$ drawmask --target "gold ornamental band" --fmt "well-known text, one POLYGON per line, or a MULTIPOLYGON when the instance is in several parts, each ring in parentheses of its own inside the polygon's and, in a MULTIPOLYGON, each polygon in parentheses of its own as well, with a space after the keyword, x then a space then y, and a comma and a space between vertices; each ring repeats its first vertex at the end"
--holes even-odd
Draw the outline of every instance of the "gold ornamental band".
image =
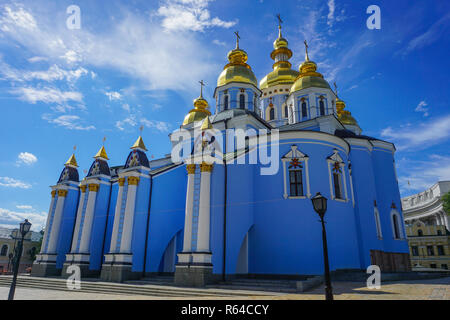
POLYGON ((52 197, 55 197, 57 191, 56 190, 52 190, 51 193, 52 197))
POLYGON ((124 186, 125 180, 125 178, 119 178, 118 180, 119 186, 124 186))
POLYGON ((86 189, 87 186, 85 185, 81 185, 79 186, 82 193, 85 193, 86 189))
POLYGON ((88 187, 90 192, 97 192, 99 189, 99 184, 89 184, 88 187))
POLYGON ((203 161, 200 165, 201 172, 212 172, 213 166, 213 164, 208 164, 204 162, 203 161))
POLYGON ((61 189, 56 192, 58 192, 58 196, 61 197, 66 197, 68 192, 67 190, 61 189))
POLYGON ((194 164, 188 164, 187 166, 186 164, 187 173, 190 174, 195 174, 196 165, 194 164))
POLYGON ((138 185, 140 178, 138 177, 131 176, 129 177, 128 178, 128 184, 131 185, 138 185))

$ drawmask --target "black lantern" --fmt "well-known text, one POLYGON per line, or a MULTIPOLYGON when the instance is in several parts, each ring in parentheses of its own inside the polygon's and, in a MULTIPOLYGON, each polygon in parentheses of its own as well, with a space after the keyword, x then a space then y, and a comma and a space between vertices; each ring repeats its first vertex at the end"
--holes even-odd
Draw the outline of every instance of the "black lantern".
POLYGON ((19 230, 21 238, 20 237, 19 244, 17 250, 15 259, 13 267, 13 278, 10 289, 9 293, 8 300, 13 300, 14 298, 15 290, 20 263, 20 259, 22 254, 23 248, 23 242, 26 235, 30 230, 31 226, 31 224, 27 219, 22 223, 20 223, 20 228, 19 230))
POLYGON ((26 219, 25 220, 25 221, 21 223, 20 224, 20 233, 23 239, 25 236, 30 230, 32 224, 26 219))
POLYGON ((327 198, 321 195, 320 192, 316 192, 318 193, 311 199, 313 204, 314 209, 318 214, 322 219, 327 209, 327 198))
POLYGON ((324 264, 325 290, 325 294, 326 300, 333 300, 333 296, 331 284, 329 266, 327 245, 326 232, 324 218, 327 208, 327 198, 321 195, 318 191, 317 194, 311 199, 314 209, 320 217, 320 221, 322 225, 322 234, 323 248, 324 264))

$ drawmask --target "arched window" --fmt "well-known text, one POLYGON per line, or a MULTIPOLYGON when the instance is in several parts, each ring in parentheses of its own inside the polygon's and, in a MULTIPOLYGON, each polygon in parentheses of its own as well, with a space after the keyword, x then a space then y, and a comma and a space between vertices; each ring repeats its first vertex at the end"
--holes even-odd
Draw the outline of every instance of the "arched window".
POLYGON ((275 110, 272 106, 269 111, 269 120, 274 120, 275 118, 275 110))
POLYGON ((438 236, 442 236, 442 231, 441 230, 437 230, 437 234, 438 236))
POLYGON ((322 100, 321 99, 319 103, 320 115, 323 116, 325 115, 325 110, 324 101, 322 100))
POLYGON ((307 116, 307 106, 305 101, 303 101, 301 105, 301 108, 302 118, 306 118, 307 116))
POLYGON ((285 118, 288 118, 289 114, 288 116, 288 108, 286 104, 284 107, 284 114, 285 118))
POLYGON ((227 110, 228 108, 229 101, 227 100, 229 99, 227 94, 224 98, 224 110, 227 110))
POLYGON ((380 221, 379 212, 377 208, 375 208, 374 212, 375 218, 376 228, 377 234, 377 236, 380 240, 382 237, 381 225, 380 221))
POLYGON ((391 216, 392 223, 393 235, 394 239, 400 239, 402 238, 401 227, 399 218, 399 214, 395 211, 392 211, 391 216))
POLYGON ((4 244, 1 249, 0 256, 7 256, 8 252, 8 245, 4 244))
POLYGON ((343 199, 341 181, 341 173, 337 170, 333 172, 333 178, 334 190, 335 198, 338 199, 343 199))
POLYGON ((303 191, 302 172, 301 165, 295 169, 289 169, 289 174, 290 192, 290 196, 304 196, 303 191))
POLYGON ((245 96, 244 94, 240 94, 239 99, 239 106, 241 109, 245 109, 245 96))
POLYGON ((423 232, 420 228, 418 231, 418 236, 423 236, 423 232))

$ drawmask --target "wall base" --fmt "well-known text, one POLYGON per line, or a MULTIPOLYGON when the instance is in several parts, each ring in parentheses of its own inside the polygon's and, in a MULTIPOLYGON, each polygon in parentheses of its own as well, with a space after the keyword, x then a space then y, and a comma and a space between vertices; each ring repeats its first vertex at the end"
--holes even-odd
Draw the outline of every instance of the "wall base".
POLYGON ((203 287, 208 284, 214 283, 216 277, 214 277, 212 272, 213 268, 212 264, 208 265, 198 265, 190 264, 188 265, 176 265, 174 280, 176 285, 184 286, 203 287))
POLYGON ((132 272, 132 265, 109 265, 103 264, 101 272, 100 277, 102 281, 117 282, 123 282, 129 280, 136 280, 142 278, 142 272, 132 272))
POLYGON ((71 262, 73 263, 64 263, 61 274, 61 277, 66 278, 70 277, 73 273, 73 271, 68 273, 67 272, 67 268, 72 265, 77 265, 80 269, 80 277, 83 278, 87 278, 98 277, 100 274, 100 270, 93 270, 89 269, 89 264, 79 264, 75 262, 71 262))
POLYGON ((54 262, 44 262, 40 261, 42 262, 37 262, 33 263, 32 267, 31 276, 39 277, 43 277, 60 276, 61 274, 61 269, 57 269, 56 267, 56 263, 54 262))

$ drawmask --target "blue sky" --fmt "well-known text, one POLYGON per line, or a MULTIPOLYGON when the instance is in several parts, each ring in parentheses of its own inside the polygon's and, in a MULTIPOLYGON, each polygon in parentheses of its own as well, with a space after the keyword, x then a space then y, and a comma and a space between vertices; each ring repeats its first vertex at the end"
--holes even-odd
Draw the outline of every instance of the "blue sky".
POLYGON ((318 63, 319 70, 330 83, 337 82, 340 94, 365 134, 394 142, 397 148, 396 158, 401 191, 403 196, 423 190, 439 180, 450 179, 450 124, 449 91, 450 5, 449 1, 354 1, 332 0, 272 1, 196 0, 122 1, 0 1, 0 226, 15 226, 25 218, 29 218, 37 231, 44 225, 50 199, 50 185, 55 184, 64 164, 77 145, 76 154, 81 177, 89 167, 105 136, 105 146, 112 165, 122 165, 131 146, 139 134, 139 126, 144 125, 143 137, 151 157, 157 158, 171 152, 168 134, 179 126, 199 92, 198 80, 206 81, 205 96, 214 110, 213 92, 217 78, 226 62, 226 53, 234 47, 234 31, 239 30, 241 37, 240 45, 249 55, 248 61, 259 80, 271 70, 270 52, 277 33, 276 12, 283 17, 283 33, 293 51, 293 67, 297 68, 304 58, 303 40, 308 39, 311 59, 318 63), (381 30, 368 30, 366 8, 374 3, 381 8, 381 30), (77 4, 81 10, 81 30, 67 29, 67 6, 77 4))

